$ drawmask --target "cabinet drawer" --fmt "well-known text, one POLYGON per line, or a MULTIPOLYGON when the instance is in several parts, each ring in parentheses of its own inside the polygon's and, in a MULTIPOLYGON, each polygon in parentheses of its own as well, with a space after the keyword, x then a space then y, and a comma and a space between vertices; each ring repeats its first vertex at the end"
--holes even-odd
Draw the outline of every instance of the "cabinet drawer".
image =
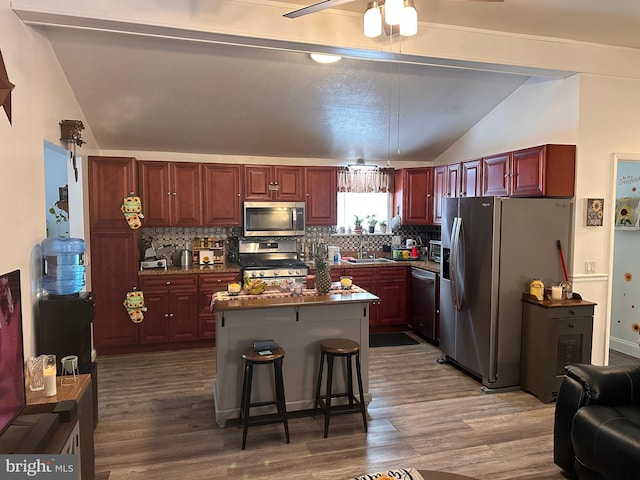
POLYGON ((395 267, 383 267, 379 268, 377 273, 379 281, 384 280, 405 280, 407 276, 408 268, 410 267, 400 266, 395 267))
POLYGON ((591 317, 593 314, 593 306, 574 307, 568 306, 566 307, 560 307, 552 309, 549 314, 550 318, 555 318, 562 319, 566 318, 587 317, 591 317))
POLYGON ((193 275, 158 275, 160 276, 148 277, 140 277, 140 285, 142 290, 147 290, 160 289, 165 290, 168 288, 173 289, 177 288, 186 289, 197 289, 197 276, 193 275))
POLYGON ((357 279, 374 280, 377 278, 377 272, 378 268, 345 268, 346 275, 352 276, 355 282, 357 279))

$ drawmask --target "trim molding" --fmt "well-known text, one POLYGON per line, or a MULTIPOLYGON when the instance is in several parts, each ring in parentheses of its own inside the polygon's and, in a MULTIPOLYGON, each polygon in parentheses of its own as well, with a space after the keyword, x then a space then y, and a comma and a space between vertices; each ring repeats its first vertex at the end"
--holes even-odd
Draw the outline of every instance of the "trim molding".
POLYGON ((572 283, 596 282, 607 282, 609 279, 609 275, 605 273, 598 273, 594 274, 582 274, 571 276, 572 283))

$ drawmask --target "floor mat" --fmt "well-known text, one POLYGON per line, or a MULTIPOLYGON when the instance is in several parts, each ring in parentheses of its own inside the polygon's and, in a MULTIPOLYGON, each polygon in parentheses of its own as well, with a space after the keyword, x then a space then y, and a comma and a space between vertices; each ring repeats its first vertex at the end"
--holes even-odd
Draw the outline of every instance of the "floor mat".
POLYGON ((395 332, 391 333, 371 334, 369 337, 369 348, 377 347, 394 346, 411 345, 420 344, 415 339, 403 332, 395 332))

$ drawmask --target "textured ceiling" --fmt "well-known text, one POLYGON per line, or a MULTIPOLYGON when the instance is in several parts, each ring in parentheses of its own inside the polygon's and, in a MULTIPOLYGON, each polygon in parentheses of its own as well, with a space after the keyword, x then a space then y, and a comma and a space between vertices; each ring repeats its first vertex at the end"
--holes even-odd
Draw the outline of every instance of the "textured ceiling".
MULTIPOLYGON (((526 75, 476 69, 444 68, 426 64, 378 61, 356 56, 331 65, 316 64, 296 48, 255 48, 237 44, 211 43, 50 25, 44 27, 56 55, 85 114, 100 149, 330 159, 346 161, 358 158, 379 162, 387 160, 432 161, 530 77, 526 75)), ((640 47, 640 35, 636 35, 640 12, 640 2, 621 0, 506 0, 502 4, 446 0, 415 0, 421 21, 548 36, 616 45, 640 47)), ((353 15, 364 10, 365 1, 357 0, 338 8, 353 15)), ((291 7, 313 3, 302 0, 288 0, 291 7)))

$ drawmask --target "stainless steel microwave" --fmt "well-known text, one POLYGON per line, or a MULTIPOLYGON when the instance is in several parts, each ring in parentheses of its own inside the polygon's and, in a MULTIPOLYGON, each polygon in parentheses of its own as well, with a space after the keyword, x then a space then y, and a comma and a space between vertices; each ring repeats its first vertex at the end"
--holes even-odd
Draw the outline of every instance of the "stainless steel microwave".
POLYGON ((305 234, 305 202, 244 202, 243 212, 244 228, 244 237, 292 236, 301 236, 305 234))

